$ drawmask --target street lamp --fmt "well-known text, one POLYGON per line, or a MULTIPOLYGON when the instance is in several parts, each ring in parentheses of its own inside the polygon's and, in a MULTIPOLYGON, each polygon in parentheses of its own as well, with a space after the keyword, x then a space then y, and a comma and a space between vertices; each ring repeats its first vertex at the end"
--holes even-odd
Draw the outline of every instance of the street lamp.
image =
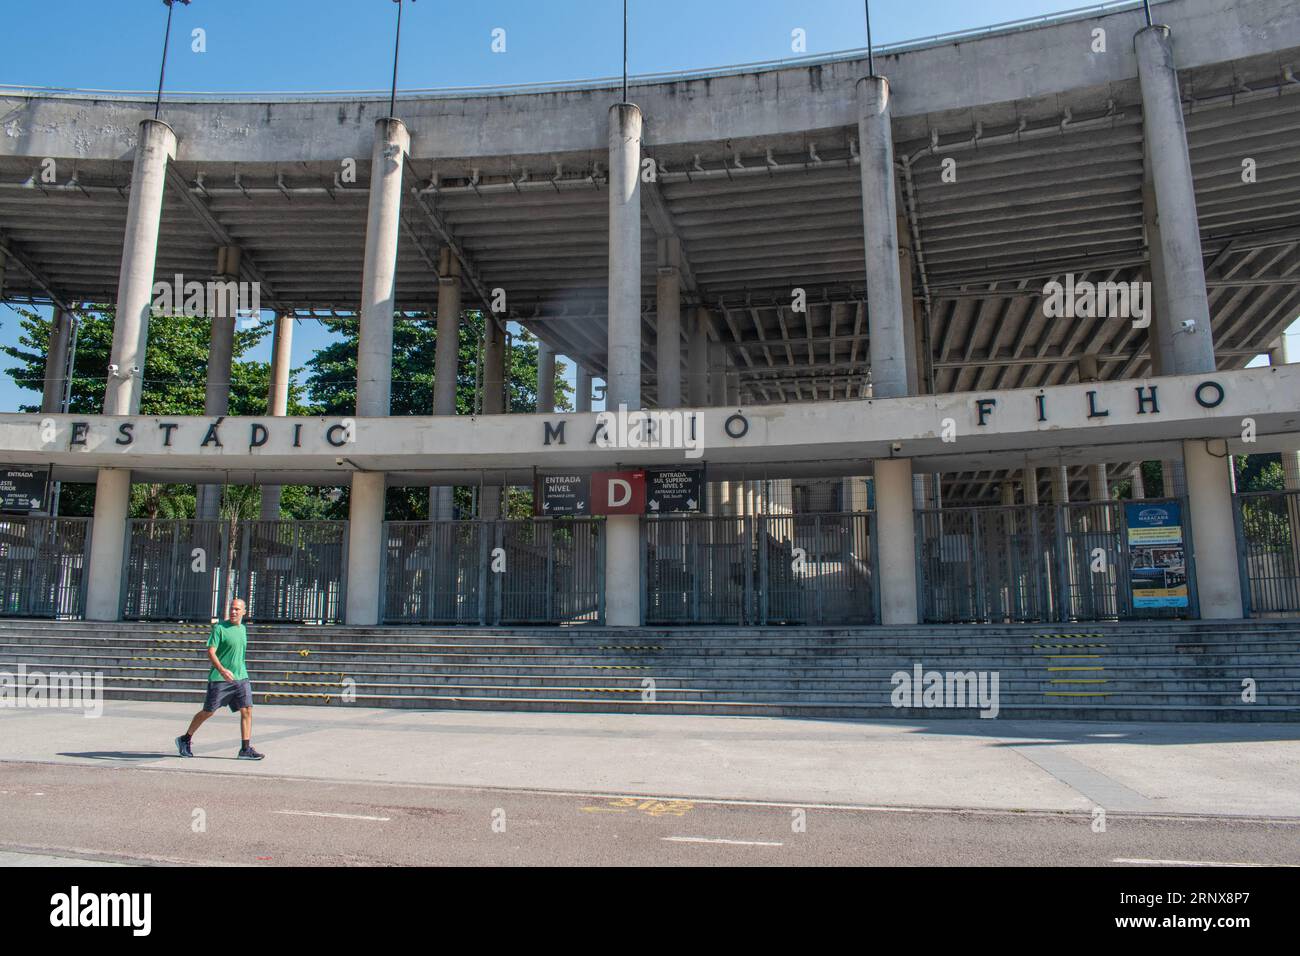
POLYGON ((192 0, 162 0, 168 10, 160 73, 157 96, 155 106, 155 120, 159 119, 167 56, 174 2, 179 2, 188 6, 192 0))

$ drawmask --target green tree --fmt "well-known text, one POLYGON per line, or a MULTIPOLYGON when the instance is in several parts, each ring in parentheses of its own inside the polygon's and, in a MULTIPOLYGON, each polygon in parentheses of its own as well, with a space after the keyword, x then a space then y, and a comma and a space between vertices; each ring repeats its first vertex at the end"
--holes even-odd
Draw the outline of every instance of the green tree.
MULTIPOLYGON (((437 346, 436 321, 427 315, 397 321, 394 326, 390 409, 393 416, 431 414, 437 346)), ((338 340, 321 349, 307 362, 306 390, 316 415, 354 415, 356 394, 356 358, 359 342, 359 323, 354 317, 335 322, 338 340)), ((511 413, 535 413, 537 406, 537 339, 525 330, 512 337, 508 371, 508 408, 511 413)), ((476 375, 480 338, 484 328, 484 314, 475 310, 465 313, 459 327, 456 400, 458 414, 469 415, 475 411, 476 375)), ((388 488, 386 512, 393 520, 413 520, 427 517, 427 488, 388 488)), ((572 389, 564 380, 562 363, 556 362, 556 407, 571 410, 572 389)), ((507 512, 513 515, 531 510, 530 492, 511 492, 507 512)), ((347 489, 342 495, 326 505, 325 512, 334 519, 347 517, 347 489)), ((469 492, 460 488, 457 503, 462 511, 468 509, 469 492)))
MULTIPOLYGON (((209 320, 181 315, 151 317, 139 412, 146 416, 203 415, 210 333, 209 320)), ((75 356, 71 377, 69 413, 91 415, 102 414, 112 343, 114 313, 112 307, 97 305, 78 313, 75 356)), ((269 332, 269 322, 250 329, 235 329, 230 398, 230 415, 256 415, 266 413, 270 363, 242 360, 244 356, 269 332)), ((6 373, 21 387, 41 391, 50 332, 49 323, 34 310, 19 310, 21 331, 17 346, 5 346, 2 351, 17 363, 6 373)), ((160 518, 194 517, 196 492, 192 485, 152 484, 132 487, 132 516, 160 518)), ((93 513, 94 485, 64 483, 60 498, 60 514, 85 516, 93 513)), ((288 414, 310 414, 302 404, 302 389, 291 382, 288 414)), ((19 409, 25 412, 39 412, 40 400, 19 409)))

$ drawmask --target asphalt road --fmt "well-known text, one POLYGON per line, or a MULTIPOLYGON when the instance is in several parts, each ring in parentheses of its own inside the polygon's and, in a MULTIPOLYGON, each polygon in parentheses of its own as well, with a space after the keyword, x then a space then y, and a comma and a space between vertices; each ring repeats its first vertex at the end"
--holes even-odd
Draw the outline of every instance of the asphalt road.
POLYGON ((0 865, 66 859, 149 864, 304 865, 973 865, 1149 865, 1153 862, 1300 866, 1300 821, 1111 813, 1099 833, 1090 814, 969 810, 947 811, 712 801, 662 795, 650 797, 314 780, 249 774, 232 757, 198 757, 196 761, 229 761, 230 772, 190 772, 185 769, 0 762, 0 865))

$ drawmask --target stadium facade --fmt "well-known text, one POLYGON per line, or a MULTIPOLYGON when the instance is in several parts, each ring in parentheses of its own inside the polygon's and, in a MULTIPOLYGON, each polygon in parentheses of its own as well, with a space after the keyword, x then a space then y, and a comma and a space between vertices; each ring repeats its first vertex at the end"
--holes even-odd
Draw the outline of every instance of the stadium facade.
POLYGON ((1300 365, 1289 365, 1283 331, 1300 313, 1300 24, 1293 0, 1169 0, 1148 27, 1137 3, 876 51, 873 73, 862 54, 633 80, 627 101, 606 84, 403 94, 391 116, 387 97, 167 96, 159 119, 143 96, 0 90, 0 235, 5 300, 55 306, 41 413, 0 415, 0 457, 10 469, 1 560, 7 614, 98 619, 207 619, 234 593, 248 597, 254 619, 327 623, 886 624, 1240 617, 1300 613, 1300 365), (150 318, 161 288, 179 309, 193 281, 211 334, 205 416, 141 415, 150 318), (286 416, 292 320, 360 315, 355 415, 336 419, 286 416), (439 341, 454 341, 467 309, 483 313, 474 415, 456 415, 456 350, 439 348, 428 416, 390 416, 394 323, 435 315, 439 341), (276 315, 271 388, 264 416, 227 417, 234 329, 250 301, 276 315), (65 413, 76 310, 91 302, 116 303, 102 415, 65 413), (537 414, 505 414, 510 330, 523 327, 540 339, 537 414), (282 521, 277 488, 298 484, 350 488, 348 522, 282 521), (196 520, 152 521, 129 516, 132 482, 200 485, 196 520), (1235 488, 1231 455, 1281 453, 1287 491, 1256 495, 1235 488), (50 482, 94 482, 94 518, 51 517, 50 482), (429 521, 386 521, 385 489, 429 486, 429 521), (261 521, 219 520, 222 487, 262 485, 261 521), (576 409, 554 408, 555 356, 577 365, 576 409), (532 488, 536 517, 505 518, 501 489, 532 488), (1141 463, 1160 461, 1164 487, 1143 487, 1141 463), (473 514, 453 508, 455 487, 473 487, 473 514))

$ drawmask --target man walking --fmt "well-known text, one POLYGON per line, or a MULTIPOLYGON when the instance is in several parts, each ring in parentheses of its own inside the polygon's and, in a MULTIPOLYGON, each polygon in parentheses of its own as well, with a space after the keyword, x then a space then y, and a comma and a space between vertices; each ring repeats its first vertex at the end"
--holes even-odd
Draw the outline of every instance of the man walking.
POLYGON ((186 733, 175 739, 179 754, 183 757, 194 757, 190 742, 197 729, 221 707, 228 705, 232 712, 240 712, 242 745, 238 755, 239 759, 260 760, 265 756, 251 747, 252 705, 252 692, 245 665, 247 633, 242 621, 246 611, 246 604, 242 599, 234 598, 230 605, 227 619, 213 624, 207 644, 207 654, 212 666, 209 674, 206 697, 202 710, 195 714, 186 733))

